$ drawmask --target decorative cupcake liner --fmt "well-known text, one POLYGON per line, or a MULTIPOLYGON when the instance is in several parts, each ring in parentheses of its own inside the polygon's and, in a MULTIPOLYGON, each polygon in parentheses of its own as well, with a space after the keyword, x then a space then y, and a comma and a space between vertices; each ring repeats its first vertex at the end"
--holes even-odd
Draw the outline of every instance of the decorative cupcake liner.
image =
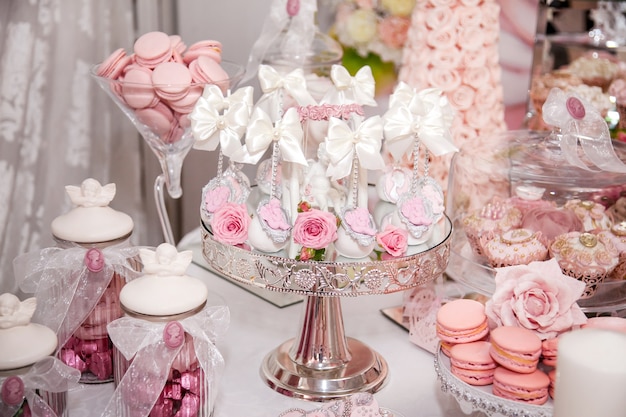
POLYGON ((561 269, 564 274, 577 279, 584 282, 586 286, 584 291, 580 298, 581 299, 585 299, 590 298, 596 293, 599 284, 601 284, 605 279, 608 273, 597 273, 595 274, 587 272, 579 272, 566 269, 561 269))

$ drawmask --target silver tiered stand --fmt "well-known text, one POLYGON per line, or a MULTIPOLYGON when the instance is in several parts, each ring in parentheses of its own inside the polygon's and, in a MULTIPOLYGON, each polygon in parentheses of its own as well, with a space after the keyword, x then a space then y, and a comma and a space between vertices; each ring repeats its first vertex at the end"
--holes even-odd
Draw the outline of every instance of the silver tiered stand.
POLYGON ((304 313, 299 334, 294 338, 286 341, 266 355, 261 366, 261 376, 269 387, 287 396, 316 401, 322 401, 349 395, 356 392, 376 392, 383 387, 388 375, 388 366, 383 357, 364 343, 345 336, 340 297, 354 297, 363 295, 386 294, 409 289, 432 281, 441 275, 447 267, 450 250, 451 221, 446 217, 438 223, 430 245, 410 247, 415 253, 410 253, 403 257, 387 260, 345 261, 298 261, 290 258, 262 253, 220 243, 215 240, 206 226, 201 227, 204 258, 215 271, 237 281, 274 291, 294 293, 305 296, 304 313))

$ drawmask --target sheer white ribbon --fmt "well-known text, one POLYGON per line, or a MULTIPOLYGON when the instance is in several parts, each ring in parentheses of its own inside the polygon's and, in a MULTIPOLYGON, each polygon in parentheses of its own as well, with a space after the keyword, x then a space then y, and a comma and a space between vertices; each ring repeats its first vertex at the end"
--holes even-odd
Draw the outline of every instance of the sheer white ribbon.
POLYGON ((358 70, 353 78, 346 68, 340 65, 332 65, 330 77, 335 87, 329 90, 321 101, 322 103, 339 104, 350 104, 355 103, 360 105, 377 106, 375 98, 375 81, 370 66, 364 66, 358 70))
POLYGON ((315 23, 315 14, 317 10, 317 0, 299 0, 299 9, 296 14, 288 12, 287 5, 294 0, 274 0, 271 5, 269 13, 265 21, 259 37, 253 46, 249 57, 245 75, 241 83, 245 83, 254 77, 260 64, 264 61, 267 50, 280 35, 284 35, 280 48, 284 56, 292 58, 295 62, 287 62, 296 66, 302 66, 306 57, 315 36, 317 29, 315 23), (297 62, 298 58, 302 62, 297 62))
POLYGON ((307 161, 302 150, 303 130, 297 110, 293 108, 288 109, 283 118, 275 123, 272 122, 268 114, 260 108, 256 108, 253 113, 246 132, 245 144, 243 148, 233 156, 233 160, 240 162, 251 164, 255 164, 259 161, 270 145, 276 142, 280 150, 281 154, 283 160, 306 166, 308 165, 307 161))
POLYGON ((224 96, 221 89, 216 85, 207 85, 193 110, 189 116, 192 132, 195 139, 193 147, 200 150, 213 151, 220 145, 223 154, 230 158, 241 146, 241 138, 245 132, 251 112, 253 91, 252 87, 244 87, 239 89, 231 95, 224 96))
POLYGON ((327 136, 325 140, 329 163, 326 173, 333 180, 344 178, 350 174, 355 156, 358 160, 360 167, 370 170, 379 170, 385 167, 384 161, 380 153, 383 135, 383 124, 380 116, 374 116, 364 120, 355 117, 353 120, 357 126, 353 132, 348 123, 340 119, 334 117, 330 119, 327 136))
MULTIPOLYGON (((59 360, 53 357, 46 357, 32 365, 26 374, 18 376, 22 381, 24 388, 24 399, 28 404, 33 417, 57 417, 56 412, 40 396, 38 391, 43 391, 51 393, 59 393, 66 392, 77 384, 82 374, 79 371, 64 364, 59 360)), ((13 416, 19 411, 23 404, 23 401, 18 404, 11 406, 3 402, 0 397, 0 416, 13 416)), ((0 386, 9 378, 0 378, 0 386)))
MULTIPOLYGON (((174 348, 169 348, 164 340, 164 331, 168 322, 154 322, 128 317, 123 317, 112 322, 108 326, 109 335, 115 346, 131 363, 117 387, 101 417, 116 417, 122 414, 120 411, 128 407, 132 409, 135 417, 144 417, 149 415, 166 383, 172 364, 184 345, 174 348)), ((198 313, 179 321, 185 332, 192 336, 195 354, 209 384, 209 404, 213 403, 217 389, 217 383, 224 366, 224 359, 215 345, 216 341, 226 332, 230 319, 229 309, 225 306, 206 306, 198 313)))
POLYGON ((592 165, 604 171, 625 173, 626 166, 617 156, 613 147, 607 123, 597 109, 573 92, 566 92, 554 87, 550 92, 542 108, 543 118, 547 124, 560 128, 561 132, 560 147, 567 162, 574 166, 590 171, 596 171, 579 156, 579 146, 592 165))
POLYGON ((129 261, 139 255, 139 247, 128 247, 126 242, 101 249, 104 260, 104 267, 99 272, 91 272, 85 263, 85 258, 88 248, 78 246, 66 249, 53 247, 21 255, 14 259, 15 275, 21 290, 27 293, 34 293, 39 303, 32 321, 43 324, 57 333, 58 342, 57 351, 61 349, 70 337, 87 317, 97 304, 113 278, 114 274, 118 274, 128 281, 140 274, 132 268, 129 261))
POLYGON ((453 110, 448 101, 440 89, 430 88, 417 92, 404 82, 400 82, 390 98, 390 107, 384 116, 384 127, 385 147, 397 162, 405 155, 411 153, 415 141, 419 140, 436 156, 458 151, 458 149, 454 144, 450 129, 452 121, 453 110))

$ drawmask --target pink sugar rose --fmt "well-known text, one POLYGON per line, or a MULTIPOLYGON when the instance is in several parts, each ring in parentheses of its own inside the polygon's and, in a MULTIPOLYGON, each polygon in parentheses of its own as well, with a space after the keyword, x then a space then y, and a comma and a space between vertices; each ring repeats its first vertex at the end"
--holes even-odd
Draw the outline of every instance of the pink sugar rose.
MULTIPOLYGON (((449 94, 448 95, 451 105, 457 110, 466 110, 470 108, 473 104, 475 95, 475 92, 473 88, 467 85, 461 85, 449 94)), ((484 113, 488 113, 484 108, 479 110, 484 113)))
POLYGON ((405 254, 408 246, 408 231, 390 224, 388 224, 384 230, 376 235, 376 240, 383 250, 384 250, 392 256, 395 257, 401 256, 405 254))
POLYGON ((576 302, 582 295, 585 289, 585 283, 563 274, 557 261, 553 258, 547 261, 533 262, 527 265, 519 265, 501 268, 497 268, 495 279, 496 288, 492 297, 485 305, 485 311, 490 320, 492 326, 514 326, 526 328, 534 332, 543 340, 553 338, 561 334, 585 323, 587 318, 576 302))
POLYGON ((463 51, 472 50, 476 50, 484 47, 486 39, 484 31, 481 27, 478 26, 474 27, 467 27, 463 28, 459 31, 457 40, 459 41, 458 45, 463 51))
POLYGON ((362 207, 358 207, 353 209, 346 211, 344 220, 348 225, 354 232, 366 235, 372 236, 376 234, 376 230, 372 225, 371 217, 367 209, 362 207))
POLYGON ((285 215, 281 207, 279 199, 272 198, 268 203, 262 206, 259 210, 259 214, 263 221, 268 225, 270 229, 279 230, 289 230, 290 226, 287 222, 285 215))
POLYGON ((433 67, 428 73, 426 77, 428 82, 430 86, 441 88, 443 92, 448 93, 453 91, 461 85, 461 77, 456 69, 449 69, 441 68, 437 69, 433 67))
POLYGON ((489 67, 483 66, 485 67, 466 68, 463 73, 463 82, 468 85, 476 89, 482 89, 493 83, 491 82, 491 73, 489 67))
POLYGON ((455 16, 451 9, 447 7, 436 7, 432 8, 429 8, 422 12, 425 14, 425 24, 428 28, 433 29, 437 29, 446 26, 452 28, 456 26, 455 16))
POLYGON ((293 230, 293 237, 295 242, 306 248, 319 249, 323 249, 332 242, 337 239, 337 219, 332 213, 316 209, 310 209, 310 210, 299 213, 296 219, 293 230))
POLYGON ((215 188, 208 190, 205 195, 205 209, 210 213, 214 212, 223 205, 227 202, 230 196, 230 188, 223 186, 219 186, 215 188))
POLYGON ((245 204, 240 204, 229 202, 223 205, 215 211, 211 222, 211 226, 215 239, 222 243, 230 245, 239 245, 246 241, 248 234, 248 230, 251 220, 246 208, 245 204))
POLYGON ((572 210, 553 207, 538 207, 530 210, 524 214, 522 221, 522 227, 528 229, 535 231, 541 231, 543 235, 548 241, 552 241, 558 236, 570 232, 583 230, 583 223, 572 210))
POLYGON ((417 226, 428 226, 432 224, 433 220, 425 205, 426 203, 424 199, 419 197, 414 197, 407 200, 402 204, 401 211, 403 216, 407 219, 413 224, 417 226))

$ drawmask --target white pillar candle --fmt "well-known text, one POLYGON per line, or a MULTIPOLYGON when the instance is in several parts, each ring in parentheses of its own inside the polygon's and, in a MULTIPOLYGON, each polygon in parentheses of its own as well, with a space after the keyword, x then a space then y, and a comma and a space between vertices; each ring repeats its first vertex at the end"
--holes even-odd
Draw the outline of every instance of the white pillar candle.
POLYGON ((558 347, 553 417, 586 417, 597 416, 626 417, 626 335, 608 330, 587 328, 570 332, 562 335, 559 341, 558 347))

